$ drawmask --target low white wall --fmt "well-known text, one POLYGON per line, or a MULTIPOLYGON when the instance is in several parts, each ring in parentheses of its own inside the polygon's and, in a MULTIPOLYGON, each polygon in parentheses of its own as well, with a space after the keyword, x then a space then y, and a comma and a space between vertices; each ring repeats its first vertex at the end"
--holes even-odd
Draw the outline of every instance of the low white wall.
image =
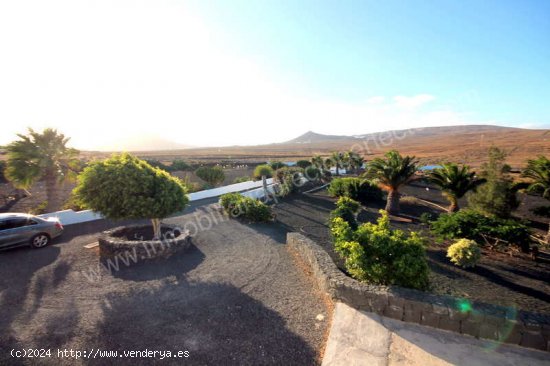
MULTIPOLYGON (((226 193, 240 192, 260 187, 262 187, 262 180, 258 181, 250 181, 239 183, 229 185, 212 189, 191 193, 188 196, 191 202, 192 201, 208 198, 216 197, 226 193)), ((270 185, 273 183, 273 178, 267 179, 267 184, 270 185)))
MULTIPOLYGON (((263 197, 262 180, 258 181, 250 181, 229 185, 208 190, 201 191, 188 194, 190 202, 208 198, 216 197, 226 193, 241 192, 250 197, 259 198, 263 197)), ((63 225, 67 225, 101 219, 103 217, 98 213, 88 210, 80 211, 66 210, 54 212, 37 216, 44 218, 48 218, 53 217, 58 218, 63 225)), ((273 183, 273 179, 271 178, 266 180, 270 187, 273 183)), ((268 188, 272 193, 272 188, 268 188)))
POLYGON ((60 211, 39 215, 38 216, 42 218, 49 218, 53 217, 58 218, 60 222, 64 225, 68 225, 78 223, 90 221, 101 219, 103 217, 97 213, 90 210, 79 211, 67 210, 60 211))

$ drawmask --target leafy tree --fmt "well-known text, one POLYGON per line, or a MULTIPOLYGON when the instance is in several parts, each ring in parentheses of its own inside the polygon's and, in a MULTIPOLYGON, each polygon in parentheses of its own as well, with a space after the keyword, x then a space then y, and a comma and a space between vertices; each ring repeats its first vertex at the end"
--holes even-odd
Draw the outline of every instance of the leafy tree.
POLYGON ((262 180, 263 187, 264 191, 264 195, 266 198, 270 196, 269 195, 267 184, 267 178, 269 178, 273 176, 273 170, 271 166, 266 164, 262 165, 259 165, 255 168, 254 173, 254 177, 258 179, 259 178, 263 179, 262 180))
MULTIPOLYGON (((540 156, 536 159, 532 160, 528 160, 527 168, 522 172, 522 176, 530 179, 530 183, 528 187, 528 191, 534 193, 538 193, 548 200, 550 200, 550 160, 544 156, 540 156)), ((550 243, 550 223, 549 228, 546 238, 546 243, 550 243)), ((544 209, 538 209, 538 213, 541 217, 544 209)))
POLYGON ((513 187, 513 182, 509 174, 510 166, 505 163, 506 153, 502 150, 496 147, 489 148, 489 162, 482 164, 482 170, 480 177, 486 179, 486 183, 482 185, 473 193, 469 194, 468 200, 470 207, 486 214, 502 218, 510 217, 512 210, 516 208, 519 204, 516 194, 518 190, 513 187))
POLYGON ((277 170, 287 166, 285 164, 281 162, 275 161, 276 162, 272 162, 269 164, 273 170, 277 170))
POLYGON ((119 155, 114 155, 108 159, 90 164, 78 177, 78 184, 74 191, 75 198, 86 207, 100 213, 107 218, 116 220, 125 219, 151 219, 155 238, 160 238, 161 230, 160 220, 170 215, 183 210, 188 205, 187 190, 180 180, 161 169, 153 167, 145 161, 126 153, 119 155))
POLYGON ((380 187, 388 192, 386 208, 385 209, 388 213, 393 214, 399 213, 399 205, 400 197, 399 188, 412 180, 417 169, 418 162, 414 157, 408 156, 402 157, 397 150, 393 150, 386 153, 385 158, 377 158, 370 162, 366 175, 373 179, 380 187))
POLYGON ((224 172, 222 168, 218 166, 212 167, 203 166, 198 168, 195 172, 196 175, 210 185, 214 187, 218 186, 225 180, 225 176, 224 172))
POLYGON ((356 171, 362 167, 364 163, 364 158, 359 155, 359 154, 352 151, 351 151, 344 153, 344 160, 346 161, 347 169, 351 170, 352 171, 356 171))
POLYGON ((54 211, 58 206, 59 190, 59 182, 75 177, 80 164, 78 158, 79 150, 67 147, 69 138, 54 129, 48 128, 41 133, 29 128, 27 135, 18 134, 19 139, 9 144, 6 149, 8 157, 5 176, 16 188, 27 189, 38 181, 43 180, 46 186, 47 201, 46 212, 54 211))
POLYGON ((465 165, 460 166, 454 163, 444 163, 441 167, 433 170, 429 175, 429 180, 438 186, 442 191, 444 196, 449 200, 450 204, 447 212, 455 212, 459 210, 458 200, 464 196, 467 192, 476 190, 479 185, 486 183, 485 179, 476 177, 475 172, 470 172, 469 167, 465 165))
POLYGON ((311 158, 311 164, 317 168, 321 171, 325 170, 325 162, 321 156, 317 155, 311 158))
POLYGON ((340 169, 344 167, 344 154, 341 152, 334 151, 336 152, 332 152, 331 157, 330 155, 331 166, 335 166, 335 173, 338 177, 339 173, 339 169, 340 169))
POLYGON ((298 160, 296 163, 297 166, 303 169, 307 168, 309 166, 313 164, 310 161, 306 160, 298 160))
POLYGON ((304 177, 310 181, 319 181, 321 178, 321 170, 315 166, 311 165, 304 169, 304 177))
POLYGON ((189 170, 191 167, 188 163, 183 160, 179 159, 176 159, 172 162, 171 167, 171 171, 182 171, 189 170))

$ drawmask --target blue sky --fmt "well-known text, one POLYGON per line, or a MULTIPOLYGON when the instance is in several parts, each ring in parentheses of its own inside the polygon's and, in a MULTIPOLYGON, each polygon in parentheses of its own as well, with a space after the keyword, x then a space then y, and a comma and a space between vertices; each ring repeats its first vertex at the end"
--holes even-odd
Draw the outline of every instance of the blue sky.
POLYGON ((269 143, 288 140, 309 130, 331 134, 360 134, 390 129, 461 124, 493 124, 533 128, 550 128, 550 1, 318 1, 96 0, 22 0, 0 3, 0 49, 0 119, 3 123, 2 145, 27 128, 55 127, 72 137, 75 147, 90 149, 110 147, 127 137, 156 136, 185 144, 204 146, 269 143))
POLYGON ((374 95, 413 95, 421 92, 436 95, 441 103, 451 103, 471 112, 481 120, 494 120, 500 123, 550 125, 550 1, 368 1, 357 1, 198 1, 193 4, 219 32, 219 36, 244 54, 269 68, 271 72, 290 84, 296 81, 302 92, 351 101, 358 101, 374 95))

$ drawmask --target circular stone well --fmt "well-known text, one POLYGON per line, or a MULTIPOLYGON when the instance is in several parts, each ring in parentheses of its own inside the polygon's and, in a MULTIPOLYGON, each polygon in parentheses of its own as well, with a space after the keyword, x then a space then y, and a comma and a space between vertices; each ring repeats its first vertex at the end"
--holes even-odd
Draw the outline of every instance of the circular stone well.
POLYGON ((162 240, 153 240, 153 230, 152 226, 146 225, 136 225, 119 227, 103 232, 98 240, 101 257, 113 257, 118 256, 124 259, 134 258, 137 260, 146 260, 158 258, 167 258, 177 252, 187 249, 191 244, 191 238, 188 232, 185 232, 176 226, 163 224, 161 230, 162 236, 162 240))

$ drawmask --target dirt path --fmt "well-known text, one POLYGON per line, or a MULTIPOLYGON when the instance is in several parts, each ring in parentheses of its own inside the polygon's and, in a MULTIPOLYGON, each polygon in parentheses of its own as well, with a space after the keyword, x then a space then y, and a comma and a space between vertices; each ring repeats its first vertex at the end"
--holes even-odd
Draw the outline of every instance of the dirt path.
MULTIPOLYGON (((81 248, 95 239, 96 225, 110 226, 93 222, 81 228, 87 235, 65 237, 63 241, 39 251, 23 249, 0 253, 0 306, 3 310, 0 320, 0 364, 128 364, 255 365, 266 364, 307 365, 316 364, 330 314, 307 277, 295 267, 291 256, 285 248, 285 233, 276 225, 246 225, 211 215, 212 227, 196 234, 191 249, 162 262, 133 264, 127 267, 121 262, 118 270, 96 276, 98 265, 97 251, 81 248), (189 357, 164 359, 154 358, 57 358, 57 348, 79 350, 95 354, 97 349, 123 351, 189 351, 189 357), (13 359, 8 355, 12 348, 50 348, 56 352, 51 358, 13 359), (320 313, 326 320, 316 320, 320 313)), ((171 219, 172 223, 185 224, 211 214, 198 209, 192 214, 171 219)))

